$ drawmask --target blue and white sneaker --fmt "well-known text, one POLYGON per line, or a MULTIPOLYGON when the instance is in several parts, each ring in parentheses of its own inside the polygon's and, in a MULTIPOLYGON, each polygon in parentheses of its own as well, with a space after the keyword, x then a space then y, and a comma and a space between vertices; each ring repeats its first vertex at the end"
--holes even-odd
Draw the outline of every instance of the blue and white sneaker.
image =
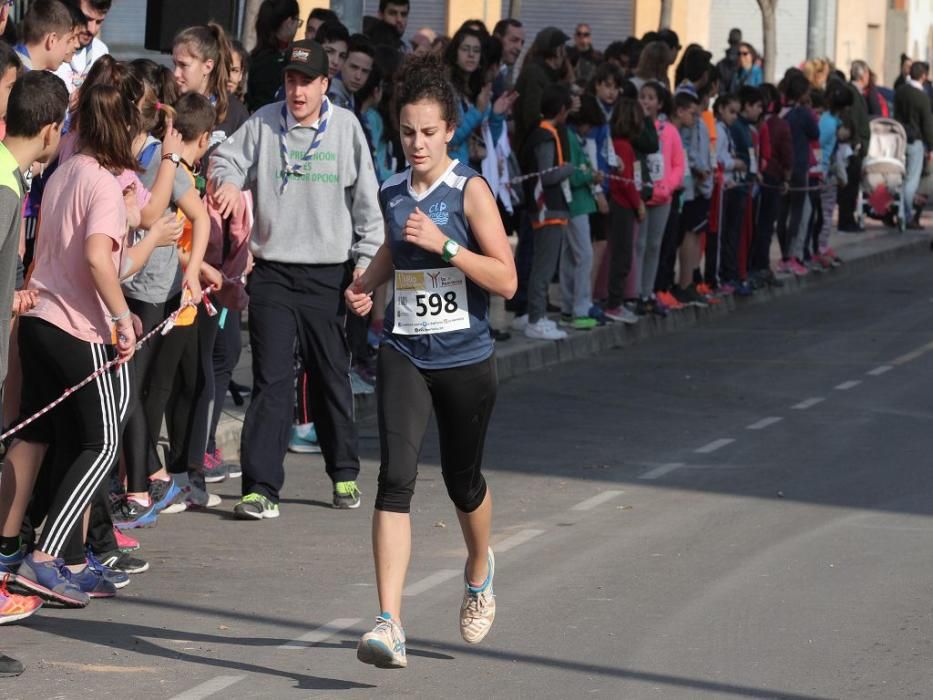
POLYGON ((154 479, 149 482, 149 490, 150 498, 153 504, 155 513, 157 514, 166 508, 181 492, 181 488, 178 484, 175 478, 171 477, 167 481, 154 479))
POLYGON ((115 527, 122 530, 126 529, 145 528, 152 527, 157 523, 158 511, 155 506, 155 502, 150 499, 150 506, 140 504, 134 500, 124 496, 112 504, 111 511, 112 520, 115 527))
POLYGON ((288 446, 289 452, 304 454, 312 454, 321 453, 315 427, 313 423, 293 426, 288 446))
POLYGON ((24 549, 21 549, 14 553, 9 555, 0 554, 0 579, 9 574, 11 580, 15 579, 15 575, 25 556, 24 549))
POLYGON ((492 549, 488 548, 488 575, 483 585, 477 588, 470 586, 464 572, 464 595, 460 611, 460 629, 463 640, 468 643, 473 644, 481 642, 489 632, 495 618, 496 610, 495 596, 493 590, 493 581, 495 570, 495 559, 492 549))
POLYGON ((377 623, 373 630, 363 635, 358 643, 357 656, 360 661, 364 663, 387 669, 407 667, 406 642, 404 631, 400 625, 392 619, 390 613, 384 611, 377 619, 377 623))
POLYGON ((90 548, 87 551, 87 562, 88 568, 99 574, 113 585, 115 589, 121 589, 130 584, 130 577, 126 572, 111 568, 106 565, 99 559, 94 554, 90 548))
POLYGON ((71 572, 71 582, 93 599, 98 598, 111 598, 116 596, 116 586, 104 576, 102 569, 95 569, 89 564, 79 573, 71 572))
POLYGON ((38 562, 34 560, 33 555, 29 554, 23 560, 18 569, 16 583, 21 587, 40 596, 44 599, 61 603, 67 607, 80 608, 86 607, 90 601, 90 596, 73 582, 73 575, 61 559, 45 562, 38 562))
POLYGON ((608 324, 610 320, 606 315, 603 309, 599 306, 595 304, 589 309, 588 316, 596 320, 599 326, 603 326, 608 324))

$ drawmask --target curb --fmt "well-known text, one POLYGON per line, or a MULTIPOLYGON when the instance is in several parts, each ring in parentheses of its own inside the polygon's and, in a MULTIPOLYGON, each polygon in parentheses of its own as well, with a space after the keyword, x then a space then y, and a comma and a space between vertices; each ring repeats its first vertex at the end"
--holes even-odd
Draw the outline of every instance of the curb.
MULTIPOLYGON (((922 235, 884 249, 850 259, 839 267, 819 273, 810 272, 806 277, 783 277, 785 287, 761 289, 749 298, 726 297, 722 303, 704 308, 688 307, 665 318, 645 317, 636 325, 615 323, 586 332, 573 332, 563 341, 539 341, 522 346, 504 344, 497 348, 497 365, 499 380, 504 381, 548 367, 593 356, 615 348, 626 347, 665 334, 715 321, 729 314, 772 301, 785 296, 798 294, 808 288, 847 278, 904 256, 931 251, 933 237, 922 235)), ((218 445, 228 457, 239 454, 239 444, 242 421, 240 417, 225 413, 218 426, 216 438, 218 445)), ((375 394, 361 395, 357 394, 354 398, 356 420, 365 420, 374 416, 376 411, 375 394)), ((887 235, 901 237, 905 234, 891 233, 887 235)))

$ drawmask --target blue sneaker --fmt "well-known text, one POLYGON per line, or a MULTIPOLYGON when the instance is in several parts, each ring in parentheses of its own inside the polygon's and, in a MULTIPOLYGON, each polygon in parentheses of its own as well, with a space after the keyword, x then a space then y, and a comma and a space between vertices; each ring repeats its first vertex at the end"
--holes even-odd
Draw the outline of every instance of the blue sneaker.
POLYGON ((182 491, 174 478, 170 478, 168 481, 158 480, 151 480, 149 484, 149 493, 155 513, 157 514, 167 507, 182 491))
POLYGON ((751 285, 748 280, 743 280, 735 285, 735 292, 737 296, 742 297, 748 297, 753 295, 754 291, 751 285))
POLYGON ((45 562, 36 562, 31 554, 25 557, 19 567, 17 574, 17 584, 21 587, 35 593, 44 599, 61 603, 67 607, 80 608, 86 607, 90 601, 90 596, 80 588, 72 581, 73 575, 61 559, 45 562))
POLYGON ((595 319, 600 327, 608 324, 610 320, 606 315, 603 309, 597 305, 594 304, 590 309, 588 313, 589 317, 595 319))
POLYGON ((154 501, 148 506, 144 506, 131 499, 125 497, 116 501, 112 506, 111 514, 114 526, 119 529, 129 529, 151 527, 157 523, 158 512, 154 501))
POLYGON ((24 550, 22 548, 15 553, 8 555, 0 554, 0 578, 6 575, 14 577, 19 567, 25 556, 24 550))
POLYGON ((103 576, 103 578, 112 583, 115 589, 121 589, 130 584, 130 577, 126 572, 108 567, 96 557, 90 548, 87 549, 87 562, 88 568, 103 576))
POLYGON ((309 454, 321 452, 315 428, 312 422, 308 428, 301 426, 293 426, 291 435, 288 446, 288 450, 294 453, 309 454))
POLYGON ((111 598, 116 596, 116 586, 104 576, 102 569, 95 569, 89 563, 82 571, 77 573, 71 572, 71 582, 91 598, 111 598))

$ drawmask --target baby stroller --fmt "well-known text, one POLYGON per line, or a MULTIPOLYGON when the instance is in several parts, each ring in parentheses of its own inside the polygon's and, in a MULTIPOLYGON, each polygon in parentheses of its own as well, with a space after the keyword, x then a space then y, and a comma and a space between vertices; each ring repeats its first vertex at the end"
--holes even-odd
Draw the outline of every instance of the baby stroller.
POLYGON ((878 118, 870 121, 871 137, 868 152, 862 164, 861 185, 855 216, 859 225, 863 225, 866 215, 885 220, 893 218, 899 230, 904 231, 906 227, 906 220, 904 196, 904 186, 906 178, 906 158, 907 138, 905 128, 896 120, 885 118, 878 118))

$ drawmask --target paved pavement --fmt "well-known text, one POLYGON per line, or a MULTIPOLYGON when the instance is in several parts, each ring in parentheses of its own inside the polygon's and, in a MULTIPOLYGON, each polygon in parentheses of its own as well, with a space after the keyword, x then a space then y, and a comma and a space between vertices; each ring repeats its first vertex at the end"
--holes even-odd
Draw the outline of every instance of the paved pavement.
POLYGON ((930 541, 933 354, 933 254, 925 250, 808 289, 593 357, 519 376, 502 385, 487 451, 487 472, 495 498, 498 618, 488 640, 474 648, 460 642, 456 622, 464 551, 439 473, 434 435, 425 446, 413 517, 415 544, 404 619, 409 638, 409 669, 383 672, 356 662, 355 640, 377 614, 368 533, 379 445, 372 420, 362 426, 364 509, 333 512, 320 457, 290 456, 281 520, 245 524, 228 518, 239 483, 218 485, 225 504, 216 511, 163 516, 156 528, 139 534, 153 566, 113 601, 96 601, 85 611, 45 610, 24 625, 3 628, 0 645, 29 666, 22 678, 0 681, 2 698, 468 698, 907 698, 933 695, 931 608, 933 561, 924 548, 930 541))

